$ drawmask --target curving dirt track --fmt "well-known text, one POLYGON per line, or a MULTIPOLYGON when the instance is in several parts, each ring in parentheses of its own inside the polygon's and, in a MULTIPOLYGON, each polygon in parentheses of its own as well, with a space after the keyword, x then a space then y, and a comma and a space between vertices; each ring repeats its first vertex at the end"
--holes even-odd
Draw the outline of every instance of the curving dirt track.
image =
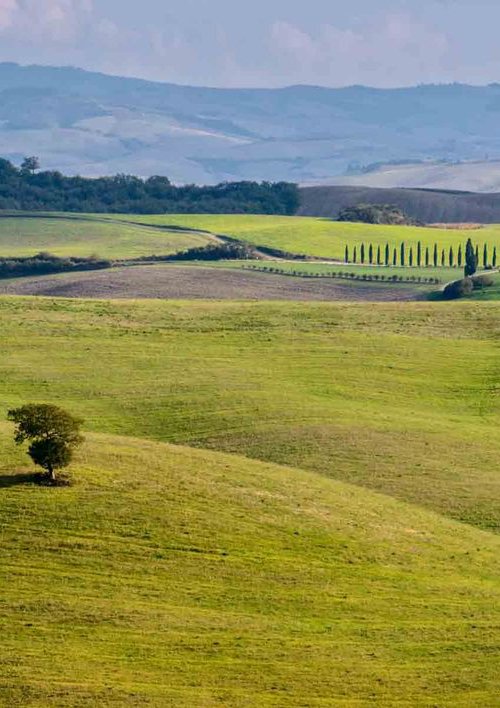
POLYGON ((200 299, 328 301, 376 301, 415 300, 422 297, 422 291, 410 285, 372 285, 368 283, 354 283, 337 280, 309 279, 256 272, 199 266, 146 265, 105 270, 22 278, 0 281, 0 294, 103 299, 113 298, 200 299))

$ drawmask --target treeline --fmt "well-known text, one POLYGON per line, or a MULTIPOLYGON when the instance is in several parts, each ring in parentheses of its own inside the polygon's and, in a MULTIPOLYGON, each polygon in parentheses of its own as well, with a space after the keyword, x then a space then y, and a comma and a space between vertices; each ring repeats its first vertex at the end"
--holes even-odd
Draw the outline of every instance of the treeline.
MULTIPOLYGON (((359 246, 345 245, 345 263, 392 266, 427 267, 461 267, 465 265, 465 250, 461 244, 457 247, 441 248, 436 244, 432 247, 423 247, 422 242, 409 246, 403 242, 397 247, 390 247, 388 243, 384 246, 363 243, 359 246)), ((497 264, 497 249, 496 245, 491 250, 486 243, 481 247, 477 244, 474 249, 476 264, 486 268, 495 268, 497 264)))
POLYGON ((74 271, 83 271, 109 268, 113 265, 111 261, 94 257, 73 257, 63 258, 47 253, 40 253, 34 256, 11 258, 0 257, 0 278, 4 279, 7 278, 42 275, 74 271))
POLYGON ((196 247, 173 254, 147 256, 136 259, 142 262, 165 262, 188 261, 210 261, 233 260, 249 260, 258 259, 259 257, 254 249, 246 244, 234 242, 235 243, 216 243, 201 247, 196 247))
POLYGON ((94 178, 68 177, 57 171, 38 171, 38 161, 34 158, 27 158, 19 169, 6 159, 0 159, 0 210, 87 212, 94 213, 134 213, 138 214, 159 213, 239 213, 292 215, 297 212, 299 205, 299 193, 297 185, 286 182, 271 183, 246 181, 207 186, 188 185, 179 187, 172 184, 167 177, 155 176, 145 179, 129 175, 94 178))

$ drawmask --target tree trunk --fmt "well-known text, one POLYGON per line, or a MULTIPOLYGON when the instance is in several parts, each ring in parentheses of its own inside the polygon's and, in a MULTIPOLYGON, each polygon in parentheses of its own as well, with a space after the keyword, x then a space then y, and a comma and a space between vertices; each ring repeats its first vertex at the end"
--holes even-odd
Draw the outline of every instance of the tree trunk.
POLYGON ((48 469, 49 479, 52 481, 50 482, 54 482, 56 481, 56 477, 54 467, 53 469, 52 465, 48 465, 48 469))

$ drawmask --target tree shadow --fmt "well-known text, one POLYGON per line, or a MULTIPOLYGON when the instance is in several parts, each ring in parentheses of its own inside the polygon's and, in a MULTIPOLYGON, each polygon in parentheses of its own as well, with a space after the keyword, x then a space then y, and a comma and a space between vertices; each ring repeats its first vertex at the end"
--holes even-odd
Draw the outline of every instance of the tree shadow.
POLYGON ((6 489, 19 486, 34 485, 40 485, 41 481, 41 475, 37 473, 18 473, 14 474, 0 474, 0 489, 6 489))

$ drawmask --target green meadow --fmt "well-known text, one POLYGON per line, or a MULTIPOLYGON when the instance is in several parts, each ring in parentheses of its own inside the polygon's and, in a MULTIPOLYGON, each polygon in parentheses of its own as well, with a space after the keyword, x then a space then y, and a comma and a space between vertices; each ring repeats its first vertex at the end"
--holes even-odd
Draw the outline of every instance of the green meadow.
POLYGON ((498 527, 500 479, 495 469, 500 440, 498 384, 498 340, 500 324, 496 303, 351 305, 331 304, 92 301, 2 297, 0 304, 3 337, 0 346, 0 401, 4 408, 29 400, 52 400, 84 417, 90 430, 203 447, 311 470, 347 482, 366 486, 486 529, 498 527))
POLYGON ((153 705, 212 706, 438 705, 445 706, 496 705, 498 682, 500 481, 497 464, 500 445, 498 342, 500 322, 496 303, 355 305, 123 301, 117 302, 1 297, 0 410, 31 400, 56 403, 84 417, 87 440, 70 471, 73 486, 53 489, 36 486, 26 454, 13 445, 9 424, 0 424, 1 643, 0 703, 7 706, 153 705))
MULTIPOLYGON (((232 706, 419 706, 460 707, 497 705, 500 622, 500 425, 499 306, 500 284, 498 274, 493 285, 460 302, 327 303, 101 300, 0 297, 0 544, 3 552, 0 579, 0 706, 232 706), (50 489, 36 484, 26 451, 13 445, 11 426, 5 420, 7 409, 30 401, 54 403, 84 418, 86 440, 69 472, 71 486, 50 489)), ((0 218, 0 255, 92 255, 119 259, 169 253, 208 242, 209 236, 159 229, 168 225, 207 230, 298 253, 342 259, 346 238, 352 243, 397 239, 462 243, 469 232, 349 225, 304 218, 169 215, 162 217, 0 218)), ((455 279, 459 270, 350 267, 354 272, 455 279)), ((348 268, 336 264, 275 262, 258 266, 323 274, 348 268)), ((493 226, 476 232, 495 243, 500 230, 493 226)), ((219 267, 249 267, 249 263, 225 263, 219 267)))
MULTIPOLYGON (((362 267, 359 263, 361 243, 365 245, 368 260, 368 244, 373 244, 375 251, 378 246, 383 250, 388 242, 391 252, 405 242, 408 259, 411 246, 416 258, 416 246, 420 240, 425 256, 425 248, 429 246, 431 261, 434 244, 438 244, 440 260, 443 248, 447 259, 450 246, 455 249, 455 257, 459 244, 463 247, 468 237, 480 246, 480 259, 484 243, 488 245, 490 261, 495 246, 500 250, 500 227, 495 225, 473 230, 457 230, 417 227, 379 226, 335 222, 318 218, 244 215, 82 215, 56 214, 13 216, 5 213, 0 219, 0 257, 28 256, 44 251, 60 256, 98 256, 117 260, 156 255, 165 255, 207 244, 210 239, 210 233, 226 235, 246 241, 256 246, 275 248, 295 254, 324 258, 344 260, 345 246, 349 244, 351 260, 355 245, 358 251, 358 267, 362 267), (168 226, 176 228, 199 230, 211 233, 178 232, 168 230, 168 226)), ((423 276, 435 268, 413 268, 423 276)))
POLYGON ((98 217, 77 217, 69 215, 65 217, 0 217, 0 257, 30 256, 42 252, 49 252, 57 256, 75 256, 88 257, 95 254, 102 258, 117 259, 168 254, 194 247, 206 245, 208 238, 198 234, 168 232, 139 225, 118 223, 98 217))
MULTIPOLYGON (((134 216, 133 219, 146 225, 171 225, 205 230, 236 237, 256 245, 281 249, 291 253, 343 260, 346 244, 358 247, 358 259, 361 243, 384 247, 387 242, 391 248, 397 247, 404 241, 408 247, 415 246, 420 241, 424 247, 433 248, 436 242, 440 250, 444 248, 447 256, 450 245, 457 249, 460 244, 464 245, 468 237, 481 246, 486 243, 489 247, 491 259, 493 246, 497 246, 500 255, 500 225, 489 225, 479 229, 466 230, 425 227, 391 226, 344 223, 319 218, 246 215, 176 215, 168 214, 159 216, 134 216)), ((123 221, 128 221, 130 217, 122 216, 123 221)))
POLYGON ((21 483, 25 462, 2 425, 0 483, 2 560, 0 617, 1 641, 0 703, 6 706, 266 706, 385 705, 446 706, 495 705, 497 693, 497 629, 499 624, 498 537, 380 495, 302 470, 256 462, 240 457, 127 438, 91 434, 72 471, 76 481, 71 488, 49 489, 21 483))
POLYGON ((493 284, 480 290, 475 290, 473 294, 471 299, 478 301, 496 301, 500 300, 500 274, 496 273, 491 276, 493 284))

